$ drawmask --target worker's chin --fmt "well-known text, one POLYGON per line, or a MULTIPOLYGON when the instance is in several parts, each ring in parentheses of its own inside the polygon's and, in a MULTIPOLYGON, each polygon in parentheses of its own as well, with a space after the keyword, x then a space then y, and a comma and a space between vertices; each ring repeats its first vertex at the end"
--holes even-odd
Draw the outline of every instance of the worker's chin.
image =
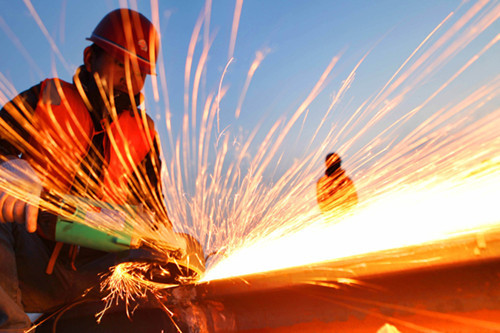
POLYGON ((131 97, 129 93, 122 90, 115 90, 114 93, 114 103, 116 107, 117 110, 122 110, 126 109, 130 111, 133 106, 134 105, 138 106, 139 104, 138 98, 139 99, 138 95, 133 96, 132 100, 131 97))
POLYGON ((113 88, 115 93, 126 94, 128 94, 129 90, 126 84, 118 84, 120 85, 115 85, 113 88))

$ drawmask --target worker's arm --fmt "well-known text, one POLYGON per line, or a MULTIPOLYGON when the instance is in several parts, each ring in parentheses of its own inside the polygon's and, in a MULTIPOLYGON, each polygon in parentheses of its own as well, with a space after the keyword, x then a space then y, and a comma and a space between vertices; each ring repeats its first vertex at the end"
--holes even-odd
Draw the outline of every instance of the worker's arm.
POLYGON ((162 189, 161 172, 161 165, 159 140, 157 136, 154 137, 153 147, 140 164, 138 168, 140 175, 134 174, 130 184, 134 198, 134 201, 143 205, 144 209, 154 213, 157 223, 163 224, 172 228, 172 224, 168 216, 164 197, 162 189))
POLYGON ((42 187, 40 180, 32 167, 27 161, 20 158, 26 150, 29 139, 29 134, 25 127, 36 107, 39 93, 39 84, 17 96, 0 110, 0 223, 15 223, 25 224, 28 231, 35 232, 38 213, 38 203, 42 187))
POLYGON ((14 223, 25 224, 27 230, 30 232, 36 231, 38 214, 38 205, 42 188, 41 182, 35 171, 28 162, 12 155, 9 160, 5 161, 0 164, 0 223, 14 223))

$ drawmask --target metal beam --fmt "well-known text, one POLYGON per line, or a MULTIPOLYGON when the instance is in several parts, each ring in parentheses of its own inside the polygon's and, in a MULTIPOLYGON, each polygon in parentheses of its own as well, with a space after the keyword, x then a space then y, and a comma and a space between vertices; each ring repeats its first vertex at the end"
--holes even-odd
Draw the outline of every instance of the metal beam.
MULTIPOLYGON (((177 287, 163 293, 163 303, 173 314, 173 319, 182 332, 405 332, 500 332, 500 232, 490 232, 465 235, 451 240, 346 258, 300 267, 177 287)), ((96 325, 93 316, 96 307, 102 310, 102 303, 96 302, 93 308, 76 307, 60 318, 57 332, 64 332, 64 327, 71 328, 71 333, 77 333, 79 328, 96 332, 105 332, 112 328, 125 332, 134 325, 146 329, 162 329, 166 332, 178 332, 177 328, 169 322, 170 318, 152 302, 141 305, 132 318, 132 322, 127 319, 121 308, 109 309, 101 325, 96 325)))
MULTIPOLYGON (((215 281, 191 287, 178 287, 185 290, 191 288, 191 302, 203 310, 206 304, 218 304, 220 311, 228 319, 226 329, 249 332, 376 332, 389 324, 403 332, 451 331, 456 332, 491 332, 500 330, 500 233, 479 233, 456 238, 440 243, 427 244, 321 263, 313 265, 215 281)), ((205 312, 211 321, 224 328, 224 322, 207 308, 205 312)), ((184 290, 183 297, 188 296, 184 290)))

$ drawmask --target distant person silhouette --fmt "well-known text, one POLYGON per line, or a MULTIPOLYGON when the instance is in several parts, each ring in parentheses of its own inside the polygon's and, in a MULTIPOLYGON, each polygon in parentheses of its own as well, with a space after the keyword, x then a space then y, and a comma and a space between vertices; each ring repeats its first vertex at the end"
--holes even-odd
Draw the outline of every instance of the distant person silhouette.
POLYGON ((340 214, 353 208, 357 204, 358 200, 357 193, 353 181, 349 178, 341 167, 342 160, 338 154, 334 153, 331 153, 326 156, 325 161, 326 166, 325 175, 320 178, 317 183, 317 201, 322 212, 330 214, 336 211, 340 214))

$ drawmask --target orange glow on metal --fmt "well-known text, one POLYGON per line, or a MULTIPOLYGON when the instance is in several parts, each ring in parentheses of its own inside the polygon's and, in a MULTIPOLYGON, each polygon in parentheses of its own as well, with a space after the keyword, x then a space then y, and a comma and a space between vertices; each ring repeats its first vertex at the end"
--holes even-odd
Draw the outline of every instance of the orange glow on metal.
POLYGON ((266 238, 256 239, 246 243, 223 259, 205 275, 204 280, 210 280, 250 274, 298 266, 306 266, 324 261, 431 242, 443 241, 465 233, 479 234, 500 231, 500 213, 495 203, 500 191, 497 185, 500 178, 500 158, 472 176, 470 170, 461 174, 456 174, 439 183, 439 175, 425 182, 402 185, 400 190, 391 190, 368 202, 351 214, 342 216, 342 212, 330 218, 317 217, 314 221, 308 216, 303 219, 299 216, 289 223, 297 226, 295 231, 282 235, 277 230, 266 238))

